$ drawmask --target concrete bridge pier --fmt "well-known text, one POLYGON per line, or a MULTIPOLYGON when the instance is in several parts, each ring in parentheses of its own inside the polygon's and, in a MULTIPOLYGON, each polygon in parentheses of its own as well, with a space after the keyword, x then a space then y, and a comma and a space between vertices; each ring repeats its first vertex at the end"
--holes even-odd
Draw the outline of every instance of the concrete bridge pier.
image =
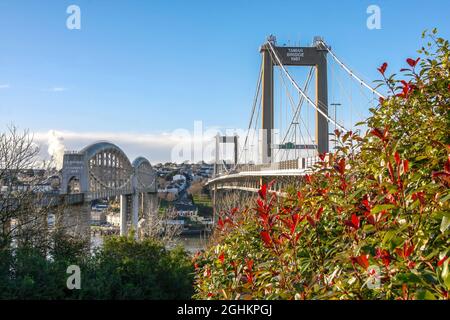
POLYGON ((158 197, 156 193, 147 193, 147 196, 149 208, 149 213, 153 215, 158 215, 159 203, 158 197))
POLYGON ((140 218, 146 218, 149 212, 149 204, 148 200, 147 193, 143 192, 142 191, 139 195, 140 206, 141 210, 140 214, 140 218))
POLYGON ((120 195, 120 235, 123 236, 128 234, 128 228, 127 224, 128 220, 128 214, 131 214, 131 224, 137 235, 138 223, 141 218, 147 218, 151 214, 155 214, 157 210, 158 202, 157 195, 153 193, 141 192, 137 192, 133 194, 124 195, 120 195))
POLYGON ((124 236, 127 235, 128 230, 127 229, 127 214, 128 208, 127 195, 120 195, 120 236, 124 236))
POLYGON ((90 240, 90 231, 91 209, 91 202, 83 202, 83 203, 67 206, 63 208, 59 215, 56 219, 55 224, 59 227, 63 228, 68 234, 73 236, 82 238, 86 240, 90 240))
POLYGON ((135 232, 135 233, 136 238, 138 234, 137 231, 139 219, 139 193, 136 193, 136 192, 131 195, 132 199, 132 226, 135 232))
POLYGON ((157 213, 158 207, 158 199, 156 194, 152 193, 144 192, 145 193, 141 193, 142 201, 142 210, 143 214, 142 218, 147 218, 151 215, 153 215, 157 213))

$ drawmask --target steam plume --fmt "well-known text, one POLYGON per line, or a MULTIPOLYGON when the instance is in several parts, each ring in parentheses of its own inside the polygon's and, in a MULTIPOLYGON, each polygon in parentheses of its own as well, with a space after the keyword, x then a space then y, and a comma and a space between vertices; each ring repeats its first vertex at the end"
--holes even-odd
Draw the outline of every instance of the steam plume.
POLYGON ((64 146, 64 141, 63 137, 59 136, 58 135, 56 131, 52 130, 48 132, 48 152, 54 162, 57 169, 61 169, 63 164, 63 159, 65 147, 64 146))

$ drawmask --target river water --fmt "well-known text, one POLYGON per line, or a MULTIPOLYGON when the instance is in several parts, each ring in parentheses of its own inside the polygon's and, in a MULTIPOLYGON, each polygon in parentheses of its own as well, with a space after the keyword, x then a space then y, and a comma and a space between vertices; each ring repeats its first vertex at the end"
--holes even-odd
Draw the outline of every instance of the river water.
POLYGON ((178 239, 177 242, 182 245, 185 249, 187 251, 191 253, 195 253, 205 248, 208 242, 208 238, 203 236, 197 235, 185 236, 181 235, 178 239))
MULTIPOLYGON (((176 239, 176 243, 182 245, 188 253, 194 254, 199 251, 205 248, 208 242, 208 238, 204 236, 198 235, 189 235, 187 236, 181 235, 176 239)), ((100 248, 103 244, 103 240, 102 236, 97 233, 91 236, 91 250, 94 250, 96 248, 100 248)))

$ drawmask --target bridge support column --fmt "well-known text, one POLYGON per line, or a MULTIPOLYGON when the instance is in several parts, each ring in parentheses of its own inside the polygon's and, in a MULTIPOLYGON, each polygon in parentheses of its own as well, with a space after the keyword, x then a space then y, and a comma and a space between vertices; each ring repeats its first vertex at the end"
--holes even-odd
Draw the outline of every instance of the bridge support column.
POLYGON ((146 195, 148 203, 148 213, 152 215, 157 215, 158 213, 158 198, 156 193, 146 193, 146 195))
POLYGON ((217 205, 216 198, 217 188, 215 185, 212 191, 213 193, 212 201, 213 209, 213 225, 215 225, 216 221, 216 217, 217 205))
MULTIPOLYGON (((322 51, 323 55, 320 55, 319 61, 316 68, 316 103, 318 107, 324 114, 328 116, 328 99, 327 76, 327 63, 325 51, 322 51)), ((316 111, 316 141, 318 148, 318 153, 325 153, 329 152, 329 130, 328 121, 323 115, 316 111)))
POLYGON ((121 236, 125 236, 127 233, 127 195, 120 195, 120 234, 121 236))
POLYGON ((136 238, 138 234, 138 230, 139 212, 139 193, 136 192, 132 194, 132 225, 135 232, 135 236, 136 238))
POLYGON ((68 206, 63 209, 60 215, 55 222, 57 226, 62 228, 67 233, 76 237, 80 237, 86 240, 90 240, 90 232, 91 210, 91 202, 85 202, 85 203, 73 205, 68 206))
POLYGON ((273 63, 268 46, 262 46, 260 50, 263 59, 262 66, 263 69, 262 74, 262 92, 261 96, 262 106, 262 128, 261 151, 262 163, 272 163, 272 141, 274 125, 274 118, 273 77, 273 63))
POLYGON ((157 195, 153 193, 144 192, 142 193, 141 194, 141 198, 142 218, 143 218, 147 219, 150 215, 154 215, 156 212, 158 208, 158 202, 157 195))
POLYGON ((139 194, 140 200, 140 207, 142 211, 142 218, 146 218, 149 212, 148 212, 149 210, 147 193, 145 192, 143 192, 139 194))

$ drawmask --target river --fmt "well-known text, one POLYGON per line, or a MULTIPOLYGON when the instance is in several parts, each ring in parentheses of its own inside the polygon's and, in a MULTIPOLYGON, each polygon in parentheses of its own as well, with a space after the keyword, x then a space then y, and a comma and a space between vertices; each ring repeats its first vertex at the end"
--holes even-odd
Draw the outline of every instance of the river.
MULTIPOLYGON (((208 242, 208 238, 204 236, 198 235, 181 235, 177 238, 176 242, 184 247, 189 253, 193 254, 205 248, 208 242)), ((97 233, 91 236, 91 250, 94 250, 96 248, 100 248, 103 244, 103 240, 102 236, 97 233)))

